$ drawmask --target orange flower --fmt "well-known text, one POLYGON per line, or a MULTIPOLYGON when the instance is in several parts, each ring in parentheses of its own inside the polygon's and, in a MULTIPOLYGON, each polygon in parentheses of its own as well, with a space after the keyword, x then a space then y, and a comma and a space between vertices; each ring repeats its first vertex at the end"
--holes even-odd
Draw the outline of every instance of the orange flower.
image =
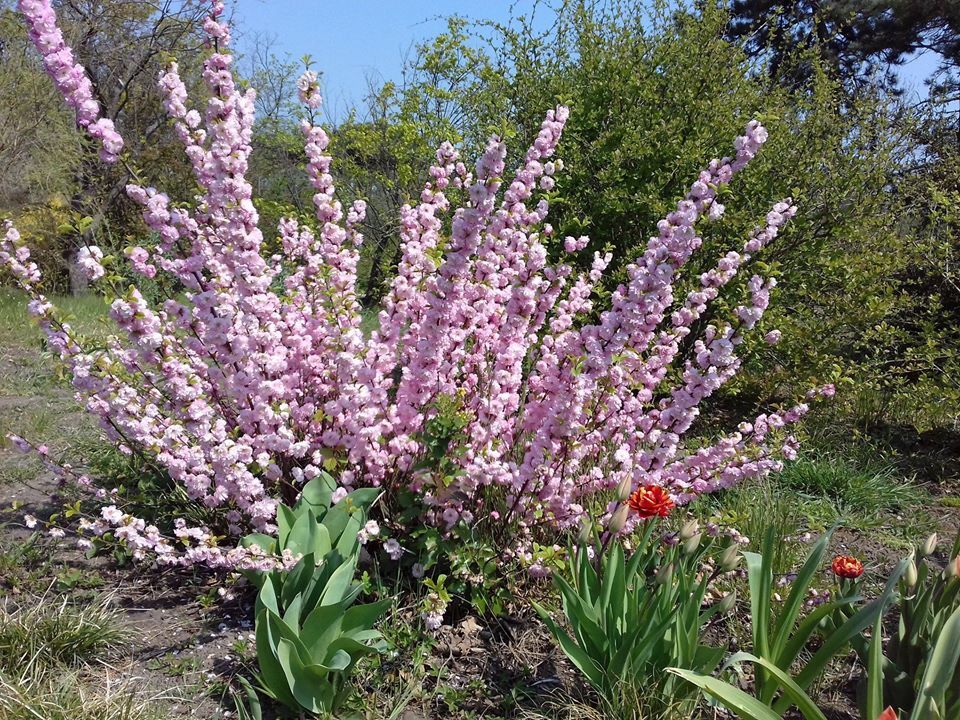
POLYGON ((628 506, 642 518, 649 518, 654 516, 667 517, 675 504, 673 500, 665 489, 659 486, 641 486, 629 497, 628 506))
POLYGON ((895 711, 891 707, 887 707, 878 717, 876 720, 898 720, 898 717, 895 711))
POLYGON ((832 562, 832 570, 834 574, 841 578, 854 579, 862 575, 864 568, 863 564, 856 558, 849 556, 836 556, 832 562))

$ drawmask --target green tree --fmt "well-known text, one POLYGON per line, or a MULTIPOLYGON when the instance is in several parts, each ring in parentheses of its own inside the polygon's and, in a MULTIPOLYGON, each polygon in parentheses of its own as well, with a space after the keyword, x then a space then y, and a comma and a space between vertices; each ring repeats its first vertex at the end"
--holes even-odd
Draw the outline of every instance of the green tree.
MULTIPOLYGON (((729 13, 719 4, 701 3, 696 11, 678 10, 670 3, 648 4, 627 0, 609 3, 565 2, 545 31, 529 12, 503 24, 452 22, 450 29, 428 45, 453 58, 470 56, 469 68, 454 62, 402 88, 398 108, 411 101, 420 113, 399 112, 388 120, 410 126, 423 138, 446 122, 451 135, 473 149, 487 131, 530 136, 547 108, 562 100, 572 107, 560 152, 565 164, 552 200, 551 221, 557 231, 552 253, 564 258, 560 238, 588 233, 593 241, 575 261, 587 266, 594 251, 613 250, 614 258, 603 293, 625 279, 626 265, 641 253, 658 219, 670 211, 706 159, 729 152, 729 142, 753 116, 763 118, 772 138, 759 157, 728 191, 737 196, 727 217, 704 230, 705 262, 739 246, 774 202, 789 194, 801 208, 791 227, 741 273, 746 280, 754 271, 780 278, 777 300, 747 348, 747 372, 725 391, 723 401, 753 405, 799 393, 812 383, 850 378, 859 390, 898 398, 924 382, 943 390, 943 380, 933 363, 922 367, 914 358, 955 352, 957 339, 930 329, 930 295, 916 292, 910 280, 926 261, 899 193, 900 183, 910 183, 904 161, 922 150, 917 139, 919 119, 881 86, 865 84, 853 98, 816 45, 795 55, 809 70, 805 81, 788 87, 777 83, 743 44, 728 39, 729 13), (781 328, 784 341, 773 348, 762 341, 763 331, 781 328), (440 93, 442 102, 433 107, 421 99, 440 93), (447 87, 468 90, 442 94, 447 87)), ((693 288, 706 265, 694 264, 685 271, 685 288, 693 288)), ((734 283, 723 296, 728 305, 738 304, 744 287, 734 283)))
POLYGON ((879 74, 888 87, 895 88, 898 81, 893 69, 917 51, 932 51, 940 57, 939 68, 935 75, 956 89, 956 72, 960 64, 960 4, 934 0, 805 0, 786 2, 782 0, 734 0, 731 6, 730 36, 746 40, 746 46, 753 55, 769 54, 769 71, 776 78, 784 71, 787 76, 803 78, 811 68, 790 62, 798 49, 818 49, 818 56, 836 70, 844 81, 856 84, 873 74, 879 74))

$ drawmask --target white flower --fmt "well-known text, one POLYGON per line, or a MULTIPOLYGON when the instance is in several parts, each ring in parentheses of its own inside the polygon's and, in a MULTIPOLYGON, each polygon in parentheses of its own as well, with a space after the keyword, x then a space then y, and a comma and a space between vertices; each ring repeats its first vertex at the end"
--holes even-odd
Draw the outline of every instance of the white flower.
POLYGON ((429 612, 422 615, 425 625, 428 630, 435 631, 441 627, 443 619, 443 612, 429 612))
POLYGON ((27 513, 23 519, 25 524, 27 528, 31 529, 35 528, 37 524, 37 519, 33 516, 27 513))
POLYGON ((373 520, 369 520, 364 526, 364 529, 370 537, 374 537, 378 536, 380 532, 380 528, 377 522, 373 520))
POLYGON ((422 578, 425 573, 425 566, 421 563, 415 563, 412 568, 411 571, 412 576, 416 579, 422 578))
POLYGON ((397 540, 391 538, 384 543, 384 550, 393 561, 399 560, 403 553, 403 549, 397 540))

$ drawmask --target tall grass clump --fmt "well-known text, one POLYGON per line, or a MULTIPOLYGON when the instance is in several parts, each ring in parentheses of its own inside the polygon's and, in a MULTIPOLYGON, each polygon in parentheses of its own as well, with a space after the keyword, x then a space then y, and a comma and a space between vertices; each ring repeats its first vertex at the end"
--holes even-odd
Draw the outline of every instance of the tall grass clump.
POLYGON ((36 599, 8 599, 0 607, 0 667, 9 672, 17 672, 27 666, 35 664, 45 667, 61 664, 75 666, 91 661, 123 646, 130 638, 130 631, 123 626, 120 613, 103 600, 85 605, 71 603, 68 599, 44 596, 36 599))

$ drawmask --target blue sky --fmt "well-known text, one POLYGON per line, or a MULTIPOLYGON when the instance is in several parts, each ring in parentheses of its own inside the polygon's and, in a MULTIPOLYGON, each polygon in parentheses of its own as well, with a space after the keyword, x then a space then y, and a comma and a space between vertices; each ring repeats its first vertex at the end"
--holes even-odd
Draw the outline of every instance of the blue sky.
POLYGON ((314 58, 314 68, 323 72, 325 104, 337 116, 352 103, 362 100, 366 87, 366 77, 371 74, 386 80, 399 80, 404 58, 413 43, 430 38, 444 29, 446 16, 457 14, 476 19, 506 20, 510 15, 510 8, 515 2, 521 10, 531 4, 522 0, 339 0, 236 0, 234 21, 240 34, 239 49, 243 50, 244 38, 259 33, 275 37, 277 48, 297 59, 308 53, 314 58))
MULTIPOLYGON (((341 117, 347 108, 363 99, 369 74, 384 80, 399 80, 404 58, 414 43, 434 36, 444 28, 444 16, 457 14, 476 19, 506 20, 511 14, 511 6, 522 13, 530 10, 532 0, 349 0, 236 0, 234 21, 240 37, 239 50, 243 50, 245 39, 257 33, 275 38, 277 50, 297 59, 308 53, 314 58, 314 68, 323 72, 325 108, 334 118, 341 117)), ((906 91, 926 96, 921 80, 936 66, 936 57, 928 53, 907 63, 900 71, 906 91)))

